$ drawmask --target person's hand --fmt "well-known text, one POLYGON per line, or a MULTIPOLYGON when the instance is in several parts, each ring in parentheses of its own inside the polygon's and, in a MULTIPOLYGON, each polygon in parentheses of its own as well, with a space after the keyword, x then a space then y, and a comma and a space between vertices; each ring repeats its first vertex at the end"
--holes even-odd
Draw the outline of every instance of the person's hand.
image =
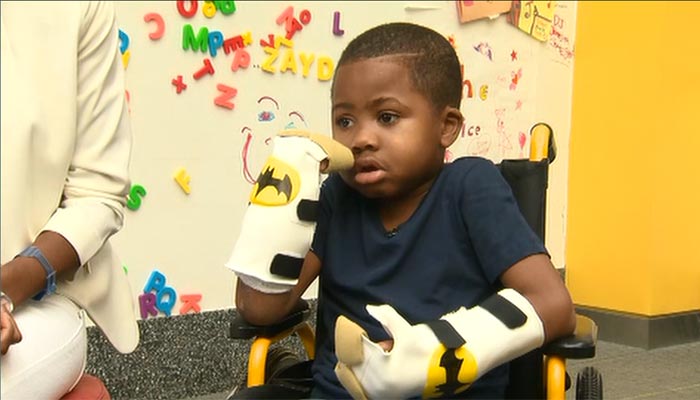
POLYGON ((20 330, 18 328, 7 303, 3 299, 0 305, 0 341, 1 349, 0 353, 3 355, 6 354, 10 346, 21 341, 22 337, 20 330))

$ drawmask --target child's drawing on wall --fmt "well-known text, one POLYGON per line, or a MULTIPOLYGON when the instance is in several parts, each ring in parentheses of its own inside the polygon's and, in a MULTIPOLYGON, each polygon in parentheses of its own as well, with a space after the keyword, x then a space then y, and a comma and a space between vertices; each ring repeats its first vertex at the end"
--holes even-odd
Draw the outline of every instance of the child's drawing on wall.
POLYGON ((241 127, 240 131, 243 143, 241 151, 241 169, 244 179, 251 185, 255 183, 259 171, 267 157, 269 151, 268 146, 272 137, 282 130, 294 128, 304 129, 308 127, 305 117, 297 110, 285 110, 274 97, 265 95, 257 100, 257 107, 254 118, 249 118, 247 124, 241 127))

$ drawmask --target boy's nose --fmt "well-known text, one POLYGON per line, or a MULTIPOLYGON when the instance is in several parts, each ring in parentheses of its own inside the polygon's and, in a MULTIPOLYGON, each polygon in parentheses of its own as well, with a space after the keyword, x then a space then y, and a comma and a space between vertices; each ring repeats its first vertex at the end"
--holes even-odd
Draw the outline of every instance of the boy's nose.
POLYGON ((377 145, 377 135, 371 127, 364 125, 359 125, 356 129, 351 145, 351 148, 354 154, 355 153, 370 149, 376 149, 377 145))

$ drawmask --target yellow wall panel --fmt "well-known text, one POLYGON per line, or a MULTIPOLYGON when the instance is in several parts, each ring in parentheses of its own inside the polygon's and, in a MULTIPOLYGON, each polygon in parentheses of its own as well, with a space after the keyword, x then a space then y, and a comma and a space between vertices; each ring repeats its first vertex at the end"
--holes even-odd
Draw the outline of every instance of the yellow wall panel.
POLYGON ((567 282, 576 304, 645 315, 657 315, 700 309, 700 175, 700 40, 700 2, 579 2, 574 79, 566 252, 567 282))

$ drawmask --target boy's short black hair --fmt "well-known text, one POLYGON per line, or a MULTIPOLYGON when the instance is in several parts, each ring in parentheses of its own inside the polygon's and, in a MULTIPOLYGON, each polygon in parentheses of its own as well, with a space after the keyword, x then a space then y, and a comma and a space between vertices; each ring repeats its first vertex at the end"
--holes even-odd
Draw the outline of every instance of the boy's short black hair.
POLYGON ((338 62, 336 70, 345 64, 366 59, 384 56, 397 56, 397 61, 404 64, 409 69, 415 88, 432 101, 435 108, 440 110, 446 106, 460 107, 462 95, 462 83, 460 62, 454 49, 447 39, 432 29, 411 23, 397 22, 377 26, 364 32, 352 40, 344 50, 338 62))

